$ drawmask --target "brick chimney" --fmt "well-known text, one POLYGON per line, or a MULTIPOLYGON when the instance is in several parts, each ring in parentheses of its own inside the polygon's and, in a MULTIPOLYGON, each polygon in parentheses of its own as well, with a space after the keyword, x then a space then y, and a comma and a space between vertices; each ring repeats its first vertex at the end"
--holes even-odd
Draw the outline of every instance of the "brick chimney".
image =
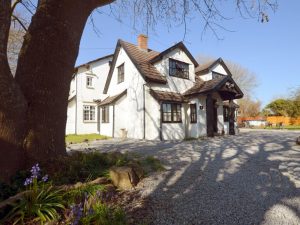
POLYGON ((141 33, 138 37, 138 46, 139 48, 147 51, 148 49, 148 37, 146 35, 142 34, 141 33))

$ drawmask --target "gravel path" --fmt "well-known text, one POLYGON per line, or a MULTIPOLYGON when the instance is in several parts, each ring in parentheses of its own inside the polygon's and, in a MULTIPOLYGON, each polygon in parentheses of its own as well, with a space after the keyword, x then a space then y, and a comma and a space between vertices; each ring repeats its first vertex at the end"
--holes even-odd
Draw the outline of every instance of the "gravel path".
POLYGON ((193 141, 173 142, 139 141, 128 140, 123 142, 119 140, 110 140, 92 143, 90 147, 94 147, 102 151, 132 151, 144 154, 153 155, 161 159, 166 168, 165 172, 153 175, 143 180, 139 185, 139 189, 142 195, 147 201, 146 209, 152 220, 151 224, 183 225, 202 224, 224 224, 228 225, 239 224, 243 225, 258 224, 268 224, 272 225, 287 224, 300 224, 300 146, 295 145, 295 140, 300 133, 284 131, 245 131, 236 136, 219 137, 193 141))

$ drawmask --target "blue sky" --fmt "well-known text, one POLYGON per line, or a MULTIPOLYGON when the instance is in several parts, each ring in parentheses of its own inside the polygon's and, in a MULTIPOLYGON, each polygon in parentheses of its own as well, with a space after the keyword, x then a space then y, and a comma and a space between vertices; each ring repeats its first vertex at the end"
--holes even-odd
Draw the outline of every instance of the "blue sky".
MULTIPOLYGON (((293 88, 300 86, 300 27, 299 23, 300 19, 300 0, 282 1, 278 0, 279 6, 275 14, 269 12, 270 20, 268 23, 261 23, 254 19, 244 19, 235 11, 233 3, 227 3, 223 6, 225 15, 233 18, 229 20, 223 21, 222 25, 235 32, 230 32, 219 30, 219 34, 223 39, 219 40, 210 32, 206 32, 201 40, 202 27, 195 13, 193 20, 189 21, 187 34, 184 42, 187 47, 195 57, 201 54, 216 57, 221 57, 235 62, 250 70, 256 74, 258 82, 258 86, 253 92, 253 97, 261 100, 264 105, 277 97, 283 97, 287 96, 293 88)), ((139 33, 145 33, 145 29, 141 27, 134 31, 130 18, 124 18, 120 24, 114 17, 108 15, 106 9, 102 9, 104 13, 94 13, 94 22, 100 33, 98 36, 93 30, 93 26, 88 22, 84 31, 81 43, 79 55, 77 61, 77 65, 102 56, 113 53, 116 43, 119 38, 136 44, 136 38, 139 33)), ((183 39, 183 26, 177 26, 170 29, 160 23, 153 32, 151 29, 148 34, 149 38, 149 47, 160 52, 183 39)))

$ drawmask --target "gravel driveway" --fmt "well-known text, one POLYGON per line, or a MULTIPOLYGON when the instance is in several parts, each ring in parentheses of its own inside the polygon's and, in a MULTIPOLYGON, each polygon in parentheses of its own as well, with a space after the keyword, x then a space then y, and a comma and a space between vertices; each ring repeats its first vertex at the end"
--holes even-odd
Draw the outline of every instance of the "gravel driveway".
POLYGON ((239 224, 243 225, 254 224, 300 224, 300 146, 295 145, 295 140, 300 133, 284 131, 244 131, 236 136, 218 137, 195 141, 169 142, 126 140, 128 141, 109 140, 95 143, 90 147, 95 147, 102 151, 132 151, 144 154, 153 155, 161 159, 166 168, 165 172, 153 175, 143 180, 139 185, 140 192, 147 201, 146 209, 152 220, 152 224, 158 225, 163 224, 173 225, 212 224, 223 224, 230 225, 239 224))

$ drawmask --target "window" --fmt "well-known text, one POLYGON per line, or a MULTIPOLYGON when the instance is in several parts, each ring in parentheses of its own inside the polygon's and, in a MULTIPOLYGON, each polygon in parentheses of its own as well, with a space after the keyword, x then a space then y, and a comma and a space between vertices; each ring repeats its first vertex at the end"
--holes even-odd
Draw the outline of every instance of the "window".
POLYGON ((93 77, 87 76, 86 79, 86 87, 91 88, 93 87, 93 83, 92 80, 93 82, 93 77))
POLYGON ((228 122, 229 120, 229 107, 223 106, 223 112, 224 122, 228 122))
POLYGON ((104 106, 106 107, 102 107, 102 123, 109 123, 109 106, 104 106))
POLYGON ((118 83, 120 83, 124 81, 124 63, 118 67, 118 83))
POLYGON ((191 123, 197 123, 197 115, 196 104, 190 104, 190 115, 191 123))
POLYGON ((85 105, 83 107, 83 120, 86 121, 95 121, 95 106, 91 106, 85 105))
POLYGON ((172 122, 180 122, 182 121, 181 116, 181 104, 173 103, 163 103, 162 106, 162 122, 167 122, 165 123, 172 122))
POLYGON ((226 76, 226 75, 215 72, 212 72, 212 79, 214 79, 226 76))
POLYGON ((189 64, 176 60, 170 58, 169 61, 169 75, 172 76, 178 77, 180 78, 189 79, 189 64))

